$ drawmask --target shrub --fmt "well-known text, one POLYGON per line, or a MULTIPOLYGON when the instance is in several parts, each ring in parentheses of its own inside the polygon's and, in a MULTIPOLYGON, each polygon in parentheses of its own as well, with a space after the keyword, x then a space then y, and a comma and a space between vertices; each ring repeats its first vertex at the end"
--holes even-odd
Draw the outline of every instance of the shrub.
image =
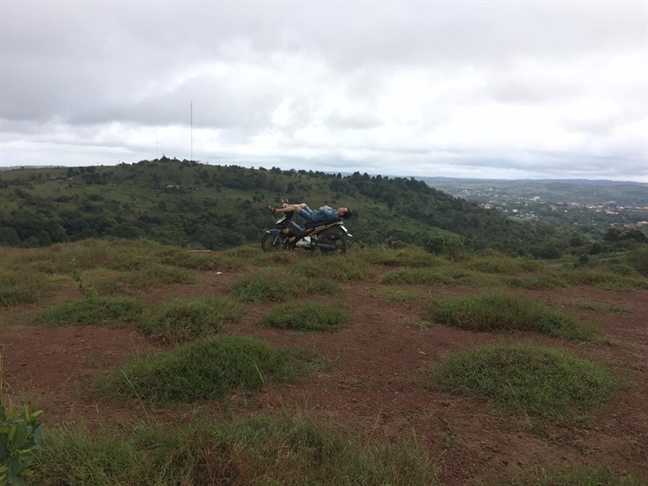
POLYGON ((341 328, 348 322, 349 318, 348 314, 344 311, 332 305, 319 304, 315 303, 288 303, 276 307, 272 309, 262 318, 261 323, 264 326, 275 327, 283 329, 312 330, 335 330, 341 328))
POLYGON ((645 277, 648 277, 648 248, 643 248, 641 249, 635 250, 630 253, 627 258, 629 264, 639 273, 645 277))
POLYGON ((608 372, 598 365, 554 349, 526 344, 481 347, 457 354, 440 367, 426 374, 425 386, 491 400, 504 408, 548 418, 569 415, 576 411, 589 409, 603 402, 618 385, 608 372))
POLYGON ((143 332, 154 337, 158 338, 167 343, 182 343, 217 331, 226 324, 238 322, 242 314, 242 309, 239 305, 227 299, 207 298, 188 299, 178 298, 171 301, 154 313, 142 327, 143 332))
POLYGON ((41 434, 45 425, 38 420, 43 411, 37 411, 30 413, 29 406, 25 405, 21 407, 12 406, 6 407, 0 403, 0 484, 15 485, 23 485, 23 479, 28 477, 32 474, 31 465, 37 454, 43 448, 41 434))
POLYGON ((488 293, 454 298, 441 298, 432 302, 430 309, 430 316, 433 321, 465 329, 484 331, 534 331, 570 339, 589 339, 594 335, 596 327, 579 321, 576 317, 549 309, 542 303, 534 300, 518 298, 509 294, 499 293, 488 293))

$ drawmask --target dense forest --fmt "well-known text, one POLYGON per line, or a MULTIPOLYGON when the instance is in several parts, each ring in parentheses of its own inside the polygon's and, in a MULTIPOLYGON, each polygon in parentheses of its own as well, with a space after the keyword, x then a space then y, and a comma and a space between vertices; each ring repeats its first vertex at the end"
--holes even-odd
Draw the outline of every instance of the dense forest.
POLYGON ((556 258, 566 252, 584 254, 645 243, 646 237, 643 232, 615 229, 615 233, 584 233, 570 226, 519 221, 498 212, 481 209, 478 205, 434 189, 424 182, 410 178, 371 176, 357 172, 346 176, 321 172, 205 165, 198 162, 165 158, 113 166, 25 169, 0 171, 0 245, 30 247, 46 246, 55 243, 98 237, 145 238, 172 245, 219 250, 259 240, 265 230, 273 226, 274 218, 265 208, 283 198, 296 202, 305 201, 315 208, 325 204, 352 208, 354 216, 347 224, 355 244, 416 244, 435 252, 463 249, 477 251, 490 248, 515 255, 530 255, 542 258, 556 258))

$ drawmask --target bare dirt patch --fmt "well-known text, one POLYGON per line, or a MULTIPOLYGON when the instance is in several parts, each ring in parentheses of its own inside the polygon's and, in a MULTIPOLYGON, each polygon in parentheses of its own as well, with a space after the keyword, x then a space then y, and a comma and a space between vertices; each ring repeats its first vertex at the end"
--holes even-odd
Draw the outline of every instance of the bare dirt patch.
MULTIPOLYGON (((587 287, 521 292, 600 325, 604 339, 594 343, 569 342, 535 334, 523 335, 474 333, 443 326, 422 330, 415 325, 424 312, 424 301, 387 302, 370 296, 364 289, 376 285, 377 277, 369 281, 343 283, 343 296, 333 297, 347 307, 352 317, 348 327, 336 333, 299 332, 261 328, 258 320, 271 305, 248 305, 242 323, 226 328, 227 333, 256 336, 282 347, 304 346, 315 348, 329 363, 324 370, 311 376, 301 384, 270 386, 251 398, 230 397, 227 406, 238 415, 269 411, 297 410, 328 417, 357 434, 387 440, 409 436, 428 449, 440 472, 441 484, 458 485, 489 478, 505 479, 527 465, 549 466, 565 461, 575 465, 611 464, 618 472, 629 471, 648 473, 648 292, 609 292, 587 287), (627 384, 612 400, 580 421, 538 423, 508 416, 485 402, 425 390, 416 382, 420 371, 439 364, 457 351, 484 344, 518 341, 522 339, 563 349, 603 364, 627 384), (585 301, 628 309, 628 314, 580 309, 573 304, 585 301)), ((98 326, 45 329, 15 322, 36 307, 0 310, 0 318, 7 326, 0 330, 5 393, 15 400, 31 400, 43 408, 47 425, 78 422, 127 424, 138 415, 137 407, 108 399, 97 400, 85 392, 85 385, 98 374, 119 367, 137 354, 162 350, 161 344, 148 340, 131 328, 105 328, 98 326)), ((152 290, 143 297, 156 304, 181 295, 226 295, 230 284, 243 273, 201 272, 195 285, 178 285, 152 290)), ((474 288, 416 287, 421 292, 452 293, 475 292, 474 288)), ((201 404, 198 408, 218 413, 222 405, 201 404)), ((148 409, 147 413, 174 413, 169 411, 148 409)), ((332 297, 317 297, 321 302, 332 297)))

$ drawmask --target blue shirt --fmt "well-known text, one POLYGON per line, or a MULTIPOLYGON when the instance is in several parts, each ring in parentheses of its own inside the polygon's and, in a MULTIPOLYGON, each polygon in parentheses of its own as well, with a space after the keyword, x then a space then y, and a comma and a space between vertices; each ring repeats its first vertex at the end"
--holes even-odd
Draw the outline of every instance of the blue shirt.
POLYGON ((337 211, 332 208, 327 206, 323 206, 317 210, 311 212, 312 221, 318 221, 333 220, 338 218, 337 211))

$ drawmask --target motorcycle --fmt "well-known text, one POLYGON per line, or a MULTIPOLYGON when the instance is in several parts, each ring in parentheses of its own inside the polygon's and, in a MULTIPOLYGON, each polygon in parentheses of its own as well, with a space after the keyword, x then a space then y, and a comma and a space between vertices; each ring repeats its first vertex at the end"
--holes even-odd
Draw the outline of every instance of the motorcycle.
POLYGON ((340 218, 335 220, 312 222, 306 222, 303 227, 293 221, 294 212, 286 212, 275 222, 276 228, 267 230, 263 236, 261 242, 262 249, 266 252, 279 251, 290 249, 301 248, 312 252, 318 249, 324 254, 345 253, 347 248, 346 237, 353 237, 344 226, 344 220, 340 218))

